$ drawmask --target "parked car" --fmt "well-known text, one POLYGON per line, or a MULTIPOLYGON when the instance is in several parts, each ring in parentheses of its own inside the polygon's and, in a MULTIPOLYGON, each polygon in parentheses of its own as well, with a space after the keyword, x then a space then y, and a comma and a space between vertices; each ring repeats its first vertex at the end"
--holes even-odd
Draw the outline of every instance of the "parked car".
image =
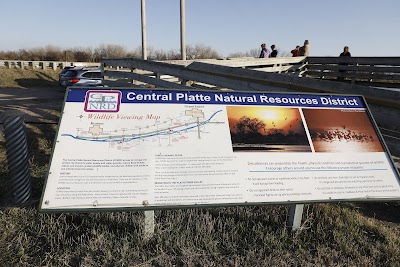
POLYGON ((60 86, 64 88, 68 87, 69 86, 102 86, 103 82, 103 77, 100 69, 98 68, 86 68, 74 67, 76 68, 71 68, 67 70, 64 74, 60 75, 59 80, 60 86))
POLYGON ((75 68, 79 68, 75 66, 67 66, 63 68, 59 74, 59 77, 66 73, 67 71, 75 68))
POLYGON ((75 69, 82 69, 81 67, 71 66, 67 66, 63 68, 59 74, 59 84, 61 87, 61 76, 63 76, 68 70, 75 69))

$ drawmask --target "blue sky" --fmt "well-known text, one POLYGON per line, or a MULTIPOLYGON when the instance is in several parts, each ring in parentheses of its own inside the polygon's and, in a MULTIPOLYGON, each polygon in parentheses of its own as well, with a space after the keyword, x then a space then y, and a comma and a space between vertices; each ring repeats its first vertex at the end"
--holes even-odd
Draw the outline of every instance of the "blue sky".
MULTIPOLYGON (((400 56, 400 0, 373 1, 369 0, 337 0, 333 1, 309 0, 302 1, 294 0, 269 1, 265 0, 186 0, 186 43, 192 45, 200 43, 210 46, 223 56, 236 52, 243 52, 260 48, 260 44, 264 42, 269 46, 275 43, 280 50, 290 51, 297 45, 302 45, 305 39, 309 39, 311 47, 310 56, 337 56, 347 44, 353 56, 400 56)), ((0 50, 11 51, 52 45, 65 49, 80 47, 96 47, 101 44, 120 44, 128 50, 133 50, 141 45, 141 0, 1 0, 0 6, 2 26, 0 28, 0 50)), ((147 44, 155 49, 180 51, 180 0, 146 0, 147 28, 147 44)))

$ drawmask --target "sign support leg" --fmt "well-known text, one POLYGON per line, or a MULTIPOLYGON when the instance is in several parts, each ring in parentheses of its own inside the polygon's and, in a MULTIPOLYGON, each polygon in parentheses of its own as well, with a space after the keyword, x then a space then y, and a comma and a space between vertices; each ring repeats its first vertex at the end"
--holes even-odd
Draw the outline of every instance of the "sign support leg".
POLYGON ((303 209, 304 208, 304 204, 295 204, 297 205, 292 205, 290 206, 289 215, 288 227, 292 229, 292 231, 298 230, 300 228, 301 224, 303 209))
POLYGON ((154 210, 144 211, 145 216, 144 227, 144 237, 146 240, 151 238, 153 236, 154 232, 154 210))

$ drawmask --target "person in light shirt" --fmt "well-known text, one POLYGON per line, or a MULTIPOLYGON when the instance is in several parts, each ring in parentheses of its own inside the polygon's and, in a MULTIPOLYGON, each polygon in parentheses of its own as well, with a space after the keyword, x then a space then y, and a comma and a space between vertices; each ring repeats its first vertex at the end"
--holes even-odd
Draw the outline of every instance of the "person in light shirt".
POLYGON ((300 48, 300 56, 309 56, 309 49, 310 47, 309 40, 305 40, 304 43, 305 44, 301 47, 300 48))
POLYGON ((261 50, 259 58, 268 58, 270 54, 270 51, 266 48, 266 44, 264 43, 262 44, 261 45, 261 50))

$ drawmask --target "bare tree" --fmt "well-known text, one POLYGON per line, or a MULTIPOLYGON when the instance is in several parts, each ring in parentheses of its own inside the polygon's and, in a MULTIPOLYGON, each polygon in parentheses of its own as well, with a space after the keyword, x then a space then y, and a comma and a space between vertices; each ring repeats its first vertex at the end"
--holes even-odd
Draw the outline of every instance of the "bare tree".
POLYGON ((59 47, 51 45, 49 45, 44 48, 44 56, 43 60, 52 61, 56 61, 61 59, 63 54, 63 50, 59 47))
POLYGON ((259 49, 251 49, 251 50, 244 52, 237 52, 229 54, 228 57, 234 58, 245 57, 253 57, 258 58, 260 51, 259 49))
POLYGON ((128 52, 127 57, 136 58, 141 58, 142 56, 142 48, 143 47, 139 46, 132 51, 128 52))
POLYGON ((33 60, 33 57, 31 52, 27 50, 23 49, 19 49, 21 50, 18 50, 16 54, 17 54, 17 59, 24 60, 33 60))
POLYGON ((45 55, 45 51, 44 48, 34 48, 30 49, 30 50, 33 56, 32 60, 44 60, 45 55))
POLYGON ((292 55, 290 51, 284 50, 279 50, 278 57, 292 57, 292 55))
POLYGON ((253 57, 259 57, 260 51, 260 49, 252 49, 248 52, 248 56, 253 57))
POLYGON ((123 57, 127 55, 127 51, 126 50, 123 46, 110 44, 106 45, 107 44, 101 44, 100 46, 94 49, 94 56, 96 60, 96 61, 100 61, 103 58, 114 58, 123 57))
POLYGON ((252 134, 258 133, 260 129, 264 128, 266 125, 263 121, 257 118, 251 118, 244 116, 242 117, 241 117, 239 121, 236 125, 236 129, 238 133, 254 133, 252 134))
POLYGON ((177 60, 181 59, 181 55, 180 51, 174 50, 169 50, 167 54, 167 59, 170 60, 177 60))
POLYGON ((70 61, 87 62, 93 62, 95 59, 95 57, 93 49, 91 48, 78 47, 71 50, 72 56, 74 58, 70 59, 70 61))
POLYGON ((188 45, 186 49, 187 57, 189 59, 209 59, 218 58, 220 57, 217 51, 216 51, 209 46, 199 43, 199 44, 192 45, 188 45))
POLYGON ((10 60, 19 59, 18 56, 17 52, 13 51, 1 51, 0 54, 0 58, 6 60, 10 60))
MULTIPOLYGON (((124 57, 141 58, 142 54, 141 46, 139 46, 132 51, 127 51, 123 46, 112 44, 102 44, 95 48, 90 48, 78 47, 70 49, 62 49, 58 47, 50 45, 43 47, 28 49, 21 49, 17 51, 0 51, 0 59, 11 60, 44 60, 65 61, 65 51, 68 51, 68 61, 95 62, 99 62, 103 58, 120 58, 124 57)), ((201 43, 187 46, 187 59, 207 59, 220 58, 218 52, 209 46, 201 43)), ((180 51, 171 49, 172 50, 167 51, 148 46, 147 50, 148 60, 175 60, 181 58, 180 51)), ((231 53, 228 57, 258 57, 259 49, 251 49, 250 51, 231 53)), ((290 53, 286 51, 279 51, 278 56, 283 57, 290 56, 290 53)))

